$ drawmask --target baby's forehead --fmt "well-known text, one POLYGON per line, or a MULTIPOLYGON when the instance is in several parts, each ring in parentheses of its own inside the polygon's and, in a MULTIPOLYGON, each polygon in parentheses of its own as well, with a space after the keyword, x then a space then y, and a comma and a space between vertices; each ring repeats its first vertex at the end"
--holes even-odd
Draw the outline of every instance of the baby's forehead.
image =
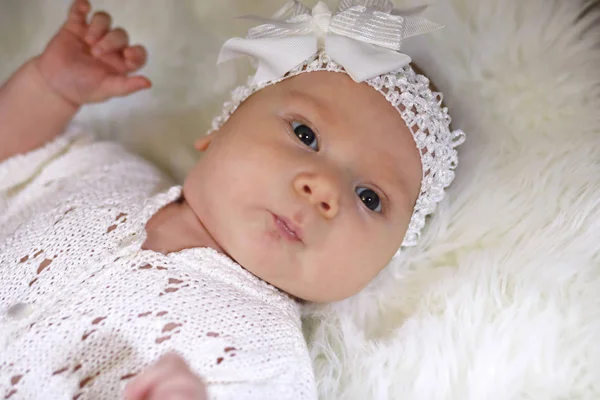
POLYGON ((312 107, 324 118, 340 124, 346 123, 359 128, 371 131, 401 129, 407 128, 400 114, 383 96, 366 83, 357 83, 344 73, 324 71, 318 71, 298 75, 276 84, 282 102, 289 105, 312 107))

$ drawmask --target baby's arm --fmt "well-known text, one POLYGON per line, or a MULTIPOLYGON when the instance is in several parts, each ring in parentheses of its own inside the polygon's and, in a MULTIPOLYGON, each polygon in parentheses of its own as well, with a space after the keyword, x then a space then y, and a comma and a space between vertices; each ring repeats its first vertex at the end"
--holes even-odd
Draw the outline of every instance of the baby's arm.
POLYGON ((25 153, 42 145, 60 134, 79 109, 75 104, 69 103, 48 88, 36 67, 35 59, 24 64, 0 89, 0 144, 0 162, 16 154, 25 153))
POLYGON ((104 101, 116 96, 124 96, 151 86, 150 81, 142 76, 129 77, 128 74, 137 70, 145 64, 146 52, 142 46, 129 46, 127 33, 121 29, 110 30, 111 17, 105 13, 96 13, 88 24, 87 17, 91 7, 87 0, 75 0, 69 12, 67 20, 49 43, 43 53, 24 64, 11 78, 0 87, 0 162, 14 155, 31 151, 61 134, 82 105, 104 101))

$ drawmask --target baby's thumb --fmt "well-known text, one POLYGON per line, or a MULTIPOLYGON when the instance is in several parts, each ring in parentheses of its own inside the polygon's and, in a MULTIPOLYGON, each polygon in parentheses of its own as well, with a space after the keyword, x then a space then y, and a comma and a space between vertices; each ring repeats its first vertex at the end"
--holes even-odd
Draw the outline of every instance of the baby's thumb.
POLYGON ((152 86, 151 82, 146 77, 140 76, 113 76, 105 79, 98 91, 99 97, 98 99, 94 99, 94 101, 103 101, 115 97, 125 96, 150 87, 152 86))

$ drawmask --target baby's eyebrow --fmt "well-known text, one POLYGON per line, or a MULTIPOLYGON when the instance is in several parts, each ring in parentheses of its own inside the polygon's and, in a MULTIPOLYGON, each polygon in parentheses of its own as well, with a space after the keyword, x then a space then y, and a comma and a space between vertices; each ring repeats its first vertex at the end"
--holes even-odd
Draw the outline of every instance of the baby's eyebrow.
POLYGON ((312 117, 317 119, 319 123, 329 125, 333 123, 334 115, 331 109, 322 101, 308 93, 292 89, 284 97, 286 103, 293 105, 298 104, 306 110, 310 115, 312 117))

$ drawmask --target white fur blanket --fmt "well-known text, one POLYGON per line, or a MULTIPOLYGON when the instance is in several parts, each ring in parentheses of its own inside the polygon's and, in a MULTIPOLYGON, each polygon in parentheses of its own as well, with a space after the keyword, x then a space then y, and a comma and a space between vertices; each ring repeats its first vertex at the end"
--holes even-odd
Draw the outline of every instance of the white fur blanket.
MULTIPOLYGON (((318 309, 307 318, 307 330, 322 399, 592 399, 600 397, 600 14, 583 0, 434 0, 430 16, 447 27, 442 31, 410 43, 417 62, 445 94, 456 126, 468 132, 468 142, 461 147, 458 177, 436 218, 432 220, 422 243, 385 270, 363 293, 349 300, 318 309)), ((280 1, 123 0, 96 0, 94 5, 112 11, 117 25, 127 26, 134 42, 141 42, 149 48, 150 62, 144 71, 155 82, 153 91, 88 108, 79 116, 106 137, 117 139, 153 160, 180 180, 196 158, 190 143, 205 130, 237 74, 231 65, 218 74, 214 62, 220 45, 228 35, 243 34, 246 29, 230 18, 247 13, 269 15, 281 5, 280 1)), ((0 80, 41 48, 61 20, 68 1, 2 0, 0 4, 0 80)))

